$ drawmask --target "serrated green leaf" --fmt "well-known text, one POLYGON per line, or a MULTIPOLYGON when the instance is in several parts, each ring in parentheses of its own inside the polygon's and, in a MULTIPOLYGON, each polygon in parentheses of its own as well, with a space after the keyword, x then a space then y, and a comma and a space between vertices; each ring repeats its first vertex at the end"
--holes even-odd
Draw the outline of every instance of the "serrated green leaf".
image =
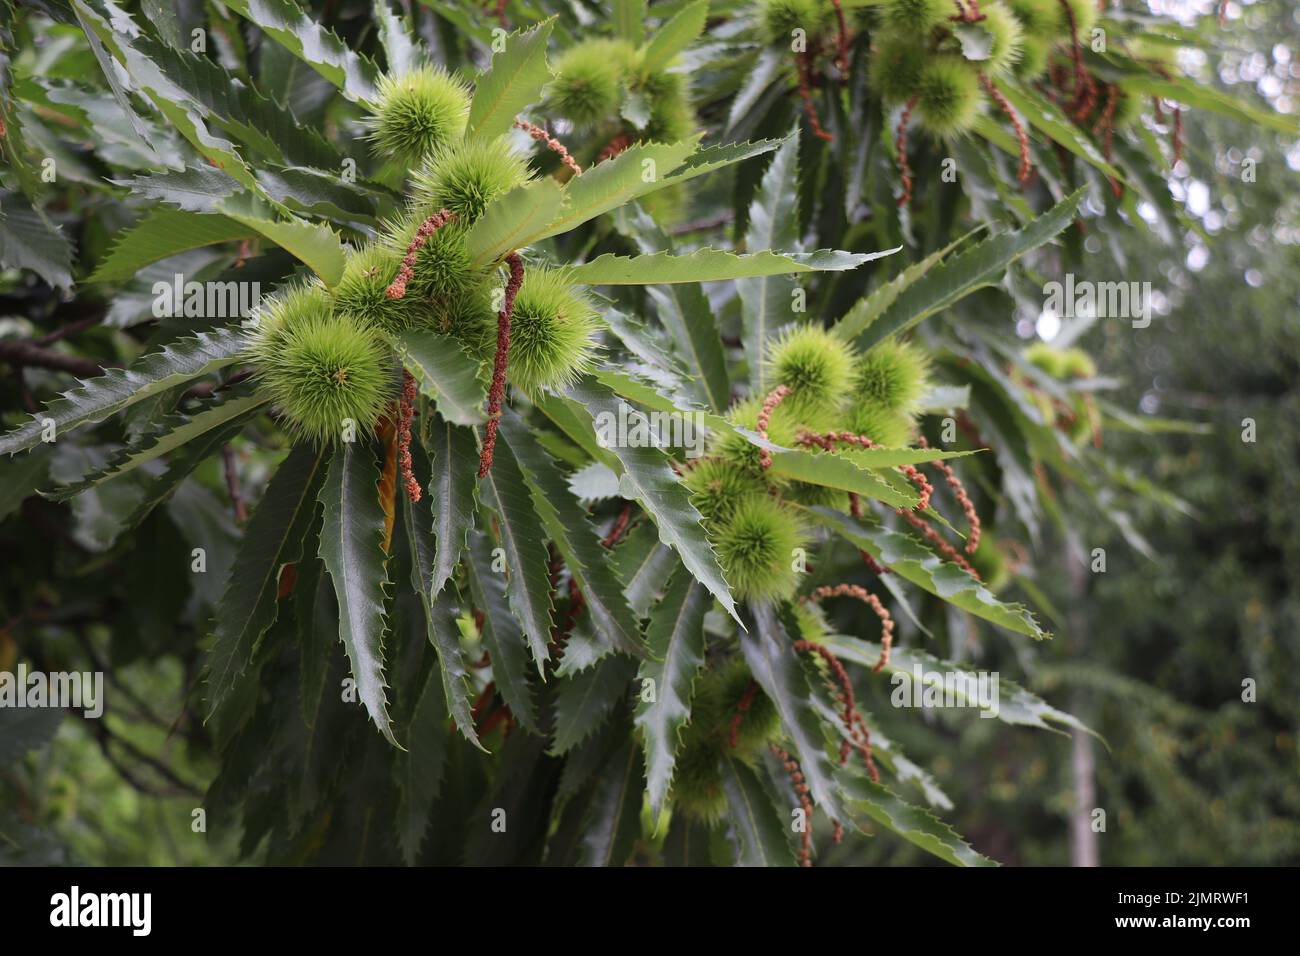
POLYGON ((654 691, 653 698, 648 700, 644 692, 639 695, 634 721, 644 734, 645 772, 650 804, 656 819, 662 811, 672 782, 681 732, 690 720, 694 683, 704 664, 704 615, 713 602, 706 589, 683 571, 679 571, 651 615, 647 637, 651 656, 641 663, 638 678, 643 689, 652 680, 654 691))
POLYGON ((57 501, 66 500, 91 487, 129 472, 215 430, 225 433, 227 425, 236 420, 246 422, 260 412, 270 401, 270 396, 246 389, 219 398, 191 415, 172 415, 138 441, 125 447, 102 466, 79 481, 47 492, 45 496, 57 501))
POLYGON ((180 339, 142 357, 126 369, 108 369, 104 375, 88 380, 52 401, 27 424, 0 436, 0 454, 13 454, 31 447, 42 440, 46 420, 54 424, 58 437, 83 424, 100 422, 112 414, 156 394, 234 363, 246 346, 245 333, 238 328, 225 328, 180 339))
MULTIPOLYGON (((935 686, 946 692, 950 689, 959 705, 978 711, 981 717, 995 718, 1012 725, 1032 727, 1062 733, 1061 726, 1097 736, 1096 732, 1068 713, 1053 707, 1031 692, 1001 675, 997 676, 996 697, 988 707, 973 692, 979 675, 956 663, 943 660, 920 649, 894 646, 884 670, 891 675, 905 675, 906 681, 891 680, 891 685, 898 689, 905 685, 912 686, 913 701, 919 699, 924 687, 935 686)), ((881 654, 878 644, 852 637, 831 634, 820 640, 842 660, 874 668, 881 654)))
POLYGON ((1002 92, 1017 112, 1024 116, 1030 125, 1044 134, 1048 138, 1095 167, 1107 176, 1120 180, 1124 179, 1122 173, 1111 164, 1092 141, 1055 105, 1025 85, 992 79, 992 83, 1002 92))
POLYGON ((268 36, 305 62, 341 90, 348 99, 356 101, 370 100, 374 96, 379 70, 371 60, 354 52, 332 31, 311 19, 291 0, 223 0, 224 5, 247 19, 265 32, 268 36))
POLYGON ((51 286, 67 290, 72 288, 73 282, 71 271, 73 252, 70 241, 46 216, 19 193, 0 190, 0 266, 16 269, 30 269, 51 286))
POLYGON ((695 152, 679 168, 664 179, 662 187, 674 186, 697 177, 770 151, 778 147, 784 141, 780 140, 761 140, 756 142, 731 143, 712 146, 695 152))
POLYGON ((736 865, 750 867, 794 866, 795 859, 786 835, 785 825, 754 772, 742 764, 724 757, 720 762, 719 769, 729 811, 727 820, 736 846, 736 865))
POLYGON ((676 569, 683 566, 677 554, 660 540, 657 529, 652 523, 645 523, 633 530, 615 549, 614 568, 623 584, 628 603, 639 617, 646 617, 676 569))
POLYGON ((893 303, 878 320, 870 324, 856 339, 857 346, 866 349, 885 338, 905 331, 936 312, 949 307, 969 293, 1001 279, 1010 263, 1049 241, 1071 224, 1076 216, 1085 191, 1082 187, 1024 227, 988 239, 934 267, 924 279, 908 287, 893 303))
POLYGON ((773 452, 771 470, 773 474, 820 486, 847 491, 884 502, 895 508, 914 508, 920 499, 911 489, 900 489, 892 485, 881 476, 838 454, 813 453, 799 450, 773 452))
POLYGON ((317 493, 325 470, 322 452, 304 445, 296 447, 278 468, 249 520, 221 602, 212 645, 205 660, 207 716, 211 718, 245 673, 262 636, 276 619, 279 580, 282 569, 302 557, 303 539, 313 522, 317 493))
POLYGON ((834 250, 820 250, 809 253, 779 253, 767 251, 744 255, 716 249, 702 249, 685 255, 654 254, 631 257, 607 253, 590 262, 571 267, 568 275, 573 281, 591 285, 643 285, 732 280, 749 277, 820 271, 841 271, 853 269, 866 262, 891 254, 897 250, 868 254, 851 253, 834 250))
POLYGON ((679 167, 697 148, 696 139, 671 144, 641 143, 630 147, 611 159, 589 168, 569 181, 564 190, 565 204, 556 217, 539 233, 528 237, 527 244, 568 232, 585 222, 666 186, 665 177, 679 167))
POLYGON ((466 574, 474 603, 483 616, 481 631, 483 643, 490 656, 493 681, 513 714, 523 728, 535 734, 541 734, 536 715, 536 707, 529 682, 525 640, 519 624, 507 605, 505 575, 492 569, 491 542, 483 532, 477 531, 470 534, 466 574))
POLYGON ((320 537, 319 555, 332 579, 339 607, 339 636, 347 654, 358 695, 382 735, 397 747, 385 694, 384 659, 386 565, 383 545, 385 518, 377 490, 381 472, 371 447, 361 442, 346 442, 333 450, 319 497, 324 516, 320 537))
POLYGON ((858 301, 832 328, 832 332, 849 341, 855 339, 882 315, 897 299, 900 294, 919 280, 954 248, 978 230, 973 230, 957 240, 906 267, 895 277, 876 288, 869 294, 858 301))
MULTIPOLYGON (((798 168, 799 136, 797 127, 775 154, 749 207, 749 220, 745 235, 745 249, 756 250, 798 248, 799 239, 798 190, 798 168)), ((744 351, 748 363, 751 389, 755 395, 764 396, 771 391, 766 354, 767 342, 777 328, 795 319, 793 295, 797 287, 793 279, 786 274, 740 278, 735 285, 741 304, 744 351)))
POLYGON ((468 246, 472 260, 477 264, 482 265, 497 261, 509 253, 526 246, 537 239, 561 211, 565 201, 564 190, 552 178, 542 178, 518 187, 490 204, 471 228, 467 237, 468 246))
POLYGON ((325 285, 331 288, 337 285, 342 276, 347 254, 339 235, 327 225, 291 216, 284 219, 273 219, 269 210, 262 210, 245 197, 236 196, 218 203, 218 210, 229 218, 249 228, 284 249, 312 269, 325 285))
POLYGON ((433 502, 433 531, 435 542, 431 567, 430 595, 436 598, 453 575, 467 544, 476 512, 476 476, 478 465, 478 454, 472 429, 437 419, 430 428, 427 443, 431 464, 431 477, 427 489, 433 502))
POLYGON ((504 37, 504 49, 494 52, 490 66, 477 80, 467 126, 467 139, 490 139, 510 131, 517 114, 540 99, 542 89, 552 76, 546 58, 546 48, 554 22, 552 18, 523 31, 518 31, 504 37))
POLYGON ((907 803, 883 786, 852 772, 841 771, 836 774, 837 787, 843 795, 850 819, 867 817, 924 850, 955 866, 997 866, 995 862, 973 850, 952 828, 927 811, 907 803))
POLYGON ((437 672, 439 668, 436 664, 429 668, 410 718, 407 735, 408 752, 398 754, 394 764, 394 776, 398 789, 398 805, 395 823, 399 848, 407 865, 414 865, 427 832, 431 809, 440 792, 447 762, 446 708, 443 685, 437 672))
POLYGON ((169 208, 158 208, 151 211, 133 227, 121 235, 110 251, 86 281, 94 283, 119 281, 133 277, 142 267, 185 251, 230 241, 257 238, 258 232, 249 226, 224 216, 200 215, 169 208))
POLYGON ((430 536, 431 504, 427 495, 416 504, 401 494, 404 527, 411 552, 411 586, 420 596, 424 612, 427 638, 438 658, 438 669, 443 687, 442 704, 467 740, 481 749, 472 717, 473 691, 457 637, 457 630, 448 594, 440 596, 433 590, 434 546, 430 536))
POLYGON ((1041 629, 1030 612, 1023 605, 1002 603, 980 582, 955 564, 943 560, 911 536, 888 529, 865 517, 859 520, 828 509, 813 508, 808 513, 903 578, 928 592, 976 616, 1013 631, 1040 640, 1050 638, 1051 634, 1041 629))
POLYGON ((740 638, 741 649, 754 679, 775 706, 816 805, 834 820, 842 820, 843 814, 836 790, 824 732, 816 714, 812 692, 802 665, 775 607, 768 603, 751 603, 748 617, 750 625, 740 638))
POLYGON ((628 694, 630 683, 638 671, 635 659, 622 654, 612 654, 600 658, 588 668, 557 678, 554 737, 551 752, 555 754, 565 753, 594 733, 628 694))
MULTIPOLYGON (((660 449, 652 447, 616 447, 608 450, 618 462, 629 490, 655 521, 662 541, 676 550, 691 573, 708 588, 731 616, 736 617, 735 603, 714 552, 704 533, 699 512, 690 502, 689 495, 669 465, 667 457, 660 449)), ((587 376, 570 388, 569 394, 593 424, 600 415, 609 416, 608 420, 617 421, 619 400, 609 389, 587 376)))
POLYGON ((636 748, 629 739, 607 762, 595 784, 582 838, 580 866, 620 866, 629 858, 639 832, 639 820, 641 805, 636 748))
POLYGON ((464 351, 457 339, 442 334, 426 332, 405 332, 396 337, 395 344, 403 363, 416 379, 422 392, 435 401, 440 415, 449 422, 459 425, 483 424, 487 419, 484 409, 486 388, 478 376, 480 365, 464 351))
POLYGON ((545 546, 546 532, 533 504, 518 463, 509 445, 497 444, 492 469, 479 482, 483 502, 495 511, 499 520, 499 543, 504 552, 508 598, 511 609, 521 623, 532 655, 540 675, 549 656, 548 645, 551 638, 552 616, 549 575, 549 560, 545 546))
POLYGON ((416 40, 405 16, 393 13, 388 0, 374 0, 373 6, 374 18, 379 27, 378 34, 383 47, 389 73, 400 76, 416 65, 421 60, 416 48, 416 40))
POLYGON ((556 464, 538 444, 524 421, 513 410, 505 409, 502 421, 502 432, 529 488, 535 510, 582 592, 588 610, 600 635, 625 652, 637 656, 645 653, 636 620, 609 565, 609 554, 601 545, 582 508, 570 493, 556 464))
POLYGON ((614 35, 631 43, 638 47, 643 41, 648 0, 612 0, 611 24, 614 35))
POLYGON ((692 44, 703 32, 709 9, 709 0, 697 0, 679 9, 675 15, 657 29, 642 49, 641 68, 647 73, 657 73, 668 67, 674 58, 692 44))

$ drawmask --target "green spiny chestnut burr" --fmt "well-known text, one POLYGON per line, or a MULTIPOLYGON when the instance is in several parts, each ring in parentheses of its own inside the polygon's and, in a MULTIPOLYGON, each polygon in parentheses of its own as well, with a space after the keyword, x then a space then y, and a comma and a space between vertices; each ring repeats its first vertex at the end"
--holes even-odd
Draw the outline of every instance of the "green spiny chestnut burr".
POLYGON ((342 277, 334 293, 334 311, 354 318, 362 326, 397 333, 410 328, 419 318, 419 302, 412 297, 394 299, 387 296, 387 289, 401 267, 401 254, 390 247, 380 243, 369 243, 348 257, 342 277))
POLYGON ((789 598, 798 587, 798 574, 793 566, 795 549, 806 544, 806 530, 792 509, 766 494, 748 496, 737 503, 729 516, 713 527, 713 542, 727 580, 738 598, 759 600, 789 598))
POLYGON ((684 473, 683 483, 691 494, 691 501, 704 517, 706 522, 725 519, 740 501, 749 495, 761 493, 766 489, 762 480, 751 472, 726 459, 718 457, 708 457, 699 461, 684 473))
POLYGON ((860 403, 906 413, 914 411, 917 403, 929 387, 929 361, 925 353, 911 344, 893 339, 886 339, 876 344, 857 361, 854 376, 854 383, 860 403))
POLYGON ((926 36, 937 26, 946 25, 949 17, 953 16, 956 8, 951 0, 888 0, 881 8, 882 16, 886 25, 915 36, 926 36))
POLYGON ((656 142, 671 143, 689 138, 695 132, 697 121, 690 99, 688 79, 683 74, 672 72, 661 72, 647 77, 642 88, 649 104, 650 118, 645 130, 645 139, 656 142))
POLYGON ((420 204, 435 211, 445 208, 456 214, 459 221, 468 225, 475 221, 491 201, 529 180, 529 170, 525 158, 513 150, 505 137, 492 140, 459 140, 443 145, 433 152, 413 178, 412 184, 414 195, 420 204))
MULTIPOLYGON (((473 268, 467 240, 468 226, 458 221, 452 221, 430 234, 417 251, 413 276, 407 288, 406 296, 417 300, 430 298, 441 301, 464 295, 485 281, 486 273, 473 268)), ((382 242, 400 258, 404 256, 422 223, 438 209, 414 203, 402 219, 386 225, 382 242)))
POLYGON ((368 105, 371 115, 368 121, 371 139, 377 152, 384 156, 413 165, 441 146, 462 136, 467 122, 470 100, 468 88, 440 67, 421 66, 398 76, 385 76, 380 80, 377 98, 368 105))
POLYGON ((397 381, 391 352, 373 331, 351 316, 335 312, 327 291, 312 283, 277 296, 266 311, 250 353, 261 380, 283 412, 288 429, 301 438, 327 445, 341 438, 350 424, 359 436, 368 433, 396 393, 397 381))
POLYGON ((986 18, 979 25, 989 33, 992 39, 992 44, 988 58, 981 63, 987 73, 995 74, 1004 73, 1014 68, 1021 59, 1024 36, 1024 29, 1021 23, 1008 7, 1000 3, 991 3, 980 8, 986 18))
POLYGON ((770 45, 788 47, 793 43, 795 30, 803 30, 807 37, 817 37, 834 22, 834 10, 831 4, 822 0, 761 0, 759 14, 760 28, 765 39, 770 45))
POLYGON ((888 103, 906 102, 916 91, 923 70, 928 60, 928 54, 923 40, 914 35, 886 29, 875 38, 875 48, 868 64, 868 80, 871 87, 888 103))
POLYGON ((554 64, 555 78, 546 90, 549 109, 581 126, 593 126, 617 115, 626 75, 635 56, 632 46, 623 41, 596 39, 579 43, 565 51, 554 64))
POLYGON ((528 393, 543 387, 565 386, 590 366, 595 346, 595 335, 600 326, 598 314, 584 291, 568 280, 563 271, 533 265, 528 268, 514 303, 507 374, 510 381, 528 393))
MULTIPOLYGON (((851 405, 846 411, 845 422, 848 430, 857 435, 865 436, 877 444, 886 447, 900 448, 910 446, 914 436, 914 423, 908 414, 895 408, 887 407, 871 401, 863 400, 851 405)), ((840 452, 852 458, 856 450, 852 447, 842 447, 840 452)))
POLYGON ((921 71, 916 90, 917 101, 915 114, 920 125, 934 136, 943 137, 967 131, 976 121, 982 101, 982 94, 977 69, 961 56, 941 55, 932 58, 921 71))
POLYGON ((792 391, 784 401, 797 414, 833 411, 843 401, 852 381, 856 354, 852 345, 819 326, 806 324, 789 328, 770 345, 767 363, 774 383, 788 387, 792 391))

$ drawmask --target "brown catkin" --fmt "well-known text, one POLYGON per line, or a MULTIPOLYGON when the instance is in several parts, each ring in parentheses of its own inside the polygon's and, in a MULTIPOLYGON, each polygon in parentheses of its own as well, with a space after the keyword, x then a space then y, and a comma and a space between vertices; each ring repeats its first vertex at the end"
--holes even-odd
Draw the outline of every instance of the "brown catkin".
POLYGON ((420 502, 422 495, 420 484, 413 474, 413 464, 410 449, 412 437, 411 431, 417 388, 416 383, 410 372, 404 370, 402 392, 399 401, 397 427, 398 453, 398 463, 406 495, 411 502, 420 502))
POLYGON ((409 243, 397 276, 386 290, 386 297, 396 300, 404 298, 407 287, 414 273, 419 251, 436 231, 448 223, 456 219, 456 214, 444 208, 426 219, 418 228, 415 235, 409 243))
POLYGON ((498 335, 493 374, 488 397, 488 418, 483 445, 481 450, 478 477, 484 478, 491 469, 505 387, 505 380, 510 340, 510 325, 515 299, 523 281, 524 271, 523 261, 517 252, 512 252, 506 258, 510 273, 505 292, 502 309, 498 314, 498 335))
POLYGON ((552 137, 542 128, 517 116, 513 126, 528 133, 534 140, 544 143, 546 147, 556 153, 560 158, 562 163, 576 175, 582 174, 582 169, 564 146, 556 139, 552 137))
MULTIPOLYGON (((770 392, 765 398, 757 420, 757 428, 759 437, 766 441, 768 437, 768 429, 770 418, 777 406, 791 393, 791 389, 785 385, 779 385, 770 392)), ((767 448, 761 448, 759 456, 760 466, 763 470, 770 469, 773 460, 771 453, 767 448)))

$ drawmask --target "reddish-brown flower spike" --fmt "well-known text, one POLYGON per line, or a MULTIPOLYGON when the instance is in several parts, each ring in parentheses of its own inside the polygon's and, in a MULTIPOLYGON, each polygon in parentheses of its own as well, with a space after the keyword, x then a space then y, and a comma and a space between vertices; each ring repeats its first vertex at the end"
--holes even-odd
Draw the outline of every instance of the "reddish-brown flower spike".
MULTIPOLYGON (((978 547, 981 534, 981 524, 979 516, 961 480, 950 465, 942 460, 929 463, 944 474, 946 482, 951 489, 967 520, 970 531, 965 549, 968 554, 973 554, 978 547)), ((918 440, 921 447, 930 447, 923 436, 918 440)))
POLYGON ((833 136, 822 127, 812 93, 812 82, 811 78, 813 61, 811 51, 806 50, 796 55, 796 60, 798 75, 798 89, 810 127, 814 135, 820 139, 829 142, 833 140, 833 136))
POLYGON ((890 613, 882 604, 877 596, 858 585, 841 584, 830 586, 820 586, 802 599, 804 601, 818 602, 828 597, 850 596, 855 598, 870 606, 881 622, 882 631, 881 640, 882 654, 873 672, 879 672, 887 665, 890 655, 895 624, 890 613))
POLYGON ((526 132, 535 140, 542 143, 560 157, 562 163, 576 175, 580 175, 583 170, 563 145, 556 139, 552 137, 542 128, 517 116, 513 126, 526 132))
POLYGON ((751 680, 747 686, 738 703, 736 711, 731 720, 729 735, 729 747, 734 750, 738 744, 739 731, 745 715, 750 708, 759 687, 757 683, 751 680))
POLYGON ((903 190, 897 204, 900 208, 910 205, 913 193, 913 182, 909 165, 907 159, 907 128, 911 114, 918 101, 918 97, 914 96, 907 102, 902 111, 897 129, 895 146, 903 190))
POLYGON ((842 6, 841 0, 831 0, 837 19, 837 54, 836 58, 837 66, 841 74, 841 81, 846 83, 848 79, 848 72, 849 37, 847 25, 842 6))
POLYGON ((843 720, 847 736, 840 746, 840 765, 847 764, 850 753, 856 751, 862 756, 864 764, 873 780, 878 781, 878 773, 871 753, 870 736, 861 714, 857 709, 852 685, 847 672, 837 657, 826 646, 802 639, 794 644, 796 652, 818 654, 826 663, 834 680, 827 680, 830 691, 843 710, 843 720))
POLYGON ((417 391, 416 382, 409 372, 403 371, 403 386, 398 408, 397 432, 398 448, 398 464, 407 497, 412 502, 420 502, 422 495, 420 484, 413 474, 413 465, 410 447, 412 437, 411 428, 417 391))
MULTIPOLYGON (((779 385, 770 392, 764 401, 757 420, 757 428, 760 438, 767 440, 770 417, 778 405, 791 393, 791 389, 785 385, 779 385)), ((768 449, 762 448, 759 455, 760 466, 764 471, 772 466, 772 455, 768 449)))
POLYGON ((1019 167, 1017 175, 1018 181, 1023 184, 1030 178, 1031 165, 1028 136, 1022 122, 1004 95, 986 74, 979 72, 980 79, 987 93, 1002 110, 1008 118, 1014 129, 1017 139, 1019 151, 1019 167))
POLYGON ((524 277, 523 261, 518 253, 512 252, 506 258, 510 273, 505 291, 502 308, 498 315, 498 335, 493 374, 488 397, 488 418, 483 445, 481 450, 478 477, 484 478, 491 469, 505 387, 505 380, 510 340, 510 325, 515 300, 524 277))
POLYGON ((393 282, 386 288, 386 294, 389 299, 402 299, 405 295, 407 286, 413 276, 419 251, 433 234, 449 222, 456 219, 456 214, 444 208, 429 217, 420 225, 408 246, 398 273, 393 282))
POLYGON ((805 818, 799 855, 800 865, 807 868, 812 866, 811 854, 813 821, 813 806, 808 787, 799 769, 798 763, 784 750, 773 743, 770 748, 771 752, 782 764, 783 768, 789 776, 801 807, 804 811, 805 818))

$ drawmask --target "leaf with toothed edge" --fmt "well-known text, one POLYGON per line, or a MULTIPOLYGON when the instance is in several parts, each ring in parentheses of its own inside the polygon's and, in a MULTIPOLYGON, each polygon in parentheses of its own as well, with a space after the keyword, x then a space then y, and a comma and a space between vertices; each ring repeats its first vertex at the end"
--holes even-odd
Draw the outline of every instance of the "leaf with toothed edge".
POLYGON ((697 0, 679 9, 677 13, 659 27, 643 47, 640 68, 647 73, 655 73, 668 67, 676 56, 693 43, 704 30, 709 8, 709 0, 697 0))
POLYGON ((637 656, 646 653, 637 622, 610 567, 610 554, 601 545, 585 511, 572 496, 557 465, 537 443, 525 422, 513 410, 505 409, 502 422, 502 431, 528 486, 535 509, 582 591, 588 610, 600 634, 624 652, 637 656))
POLYGON ((120 281, 132 278, 144 267, 182 252, 230 241, 256 238, 258 234, 252 227, 219 215, 197 215, 177 209, 159 207, 150 211, 133 227, 123 232, 86 281, 91 283, 120 281))
POLYGON ((565 202, 565 193, 554 179, 547 177, 527 183, 492 201, 468 232, 467 243, 472 261, 477 265, 483 265, 500 260, 509 253, 530 244, 563 209, 565 202))
POLYGON ((249 521, 221 601, 212 644, 205 661, 207 713, 210 719, 245 672, 260 638, 276 620, 279 579, 283 567, 301 558, 303 540, 314 519, 317 492, 325 469, 323 453, 304 444, 294 448, 277 469, 249 521))
POLYGON ((949 603, 976 616, 1013 631, 1039 640, 1051 638, 1051 634, 1042 630, 1028 609, 1022 605, 1001 603, 982 583, 955 564, 945 561, 913 537, 884 527, 867 516, 856 520, 839 512, 823 508, 811 508, 804 511, 814 520, 828 527, 904 579, 949 603))
POLYGON ((474 435, 471 429, 436 418, 426 439, 432 469, 428 492, 436 506, 433 510, 433 530, 435 541, 433 550, 431 596, 436 598, 454 574, 461 557, 467 546, 469 532, 473 528, 477 505, 476 501, 478 456, 474 435))
POLYGON ((405 332, 395 337, 395 346, 405 366, 417 381, 421 391, 434 401, 442 418, 456 425, 473 425, 485 423, 487 418, 484 408, 486 389, 478 376, 479 364, 466 353, 458 341, 450 336, 428 332, 405 332))
POLYGON ((42 441, 46 419, 54 426, 57 436, 80 425, 100 422, 112 414, 172 387, 185 383, 236 362, 247 345, 246 332, 237 328, 225 328, 180 339, 142 357, 125 369, 108 369, 104 375, 86 381, 51 402, 27 424, 0 436, 0 453, 13 454, 33 446, 42 441))
POLYGON ((384 680, 385 589, 388 582, 383 544, 385 517, 376 492, 381 470, 369 443, 344 442, 333 450, 319 498, 324 516, 320 538, 319 554, 333 582, 339 608, 339 635, 346 651, 359 698, 382 734, 392 744, 398 747, 388 710, 384 680))
POLYGON ((947 824, 928 811, 907 803, 891 791, 854 771, 842 769, 835 773, 836 788, 845 801, 848 819, 861 829, 861 818, 866 817, 926 851, 956 866, 998 866, 996 862, 978 853, 947 824))
POLYGON ((637 663, 633 658, 622 654, 612 654, 600 658, 594 665, 561 678, 556 693, 554 741, 550 752, 557 754, 565 753, 594 733, 610 715, 618 704, 628 696, 630 683, 637 673, 637 663))
POLYGON ((525 31, 517 31, 503 38, 504 48, 494 52, 490 66, 478 77, 468 119, 466 137, 470 139, 490 139, 508 132, 513 125, 516 115, 539 100, 542 89, 551 78, 551 72, 547 64, 546 47, 554 22, 553 17, 525 31))
POLYGON ((636 746, 629 740, 607 761, 594 785, 591 802, 583 830, 580 864, 586 866, 621 866, 632 853, 639 830, 641 801, 636 746))
POLYGON ((470 534, 468 558, 465 563, 466 574, 474 604, 483 615, 481 631, 483 643, 490 656, 493 682, 521 727, 535 734, 541 733, 536 714, 536 707, 529 682, 525 641, 518 622, 511 613, 507 604, 503 574, 492 570, 491 540, 482 532, 476 531, 470 534))
POLYGON ((44 492, 43 496, 56 501, 64 501, 90 488, 129 472, 215 430, 225 431, 225 426, 237 420, 247 422, 270 402, 269 395, 245 388, 217 399, 191 415, 178 414, 170 416, 136 442, 123 448, 102 466, 75 483, 44 492))
MULTIPOLYGON (((470 743, 482 749, 475 728, 472 713, 473 692, 461 650, 450 604, 450 595, 436 596, 433 589, 434 548, 430 529, 433 523, 429 496, 423 496, 420 502, 413 503, 402 493, 401 498, 404 527, 411 552, 411 585, 420 595, 426 623, 426 635, 438 658, 438 668, 443 687, 442 702, 461 733, 470 743)), ((412 443, 413 467, 419 471, 424 471, 423 454, 417 443, 412 443)))
POLYGON ((497 442, 492 468, 480 481, 483 502, 495 512, 499 520, 499 543, 504 555, 507 593, 510 607, 522 626, 535 663, 540 675, 549 656, 548 645, 551 639, 552 609, 549 575, 549 559, 545 544, 546 533, 535 509, 518 463, 508 444, 497 442))
MULTIPOLYGON (((739 622, 734 600, 712 547, 701 524, 702 516, 690 501, 689 494, 669 465, 667 456, 657 447, 624 447, 616 445, 606 449, 618 462, 630 492, 655 521, 662 541, 676 550, 691 573, 717 598, 727 612, 739 622)), ((618 421, 620 399, 610 390, 589 376, 585 376, 568 389, 568 395, 595 427, 598 420, 618 421)))
POLYGON ((655 691, 651 700, 639 696, 634 722, 644 733, 645 769, 650 805, 656 820, 662 811, 672 782, 681 732, 690 720, 694 683, 704 664, 705 637, 704 617, 713 602, 707 590, 686 573, 678 572, 652 614, 648 634, 651 656, 641 663, 638 677, 644 687, 651 680, 655 691))
POLYGON ((772 604, 750 602, 748 616, 752 625, 740 637, 741 649, 754 679, 776 708, 785 732, 791 741, 802 772, 810 788, 813 801, 833 820, 842 820, 843 813, 834 783, 832 765, 827 753, 826 735, 816 713, 810 685, 785 624, 772 604))
POLYGON ((895 253, 897 249, 871 254, 854 253, 825 249, 807 253, 780 253, 768 250, 750 254, 739 254, 724 250, 707 248, 680 255, 661 253, 631 257, 606 253, 589 262, 571 267, 568 271, 571 281, 591 285, 644 285, 733 280, 754 277, 818 271, 842 271, 854 269, 866 262, 895 253))
POLYGON ((754 771, 742 764, 724 757, 719 766, 723 788, 730 813, 728 819, 736 850, 736 866, 795 866, 795 858, 785 832, 785 826, 754 771))

